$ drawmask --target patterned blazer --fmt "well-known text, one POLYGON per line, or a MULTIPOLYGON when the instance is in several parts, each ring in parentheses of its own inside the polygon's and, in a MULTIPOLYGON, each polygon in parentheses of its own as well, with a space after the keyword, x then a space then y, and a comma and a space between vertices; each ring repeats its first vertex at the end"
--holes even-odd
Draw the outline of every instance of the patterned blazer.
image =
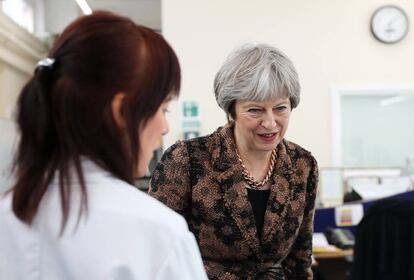
POLYGON ((205 268, 210 279, 312 279, 311 264, 313 222, 318 170, 316 161, 310 153, 296 144, 283 140, 277 147, 277 156, 275 169, 271 179, 270 193, 264 219, 263 232, 259 241, 252 208, 248 199, 246 184, 243 179, 241 166, 236 155, 232 127, 228 125, 220 128, 210 135, 185 141, 179 141, 166 151, 153 174, 149 193, 185 217, 199 244, 205 268))

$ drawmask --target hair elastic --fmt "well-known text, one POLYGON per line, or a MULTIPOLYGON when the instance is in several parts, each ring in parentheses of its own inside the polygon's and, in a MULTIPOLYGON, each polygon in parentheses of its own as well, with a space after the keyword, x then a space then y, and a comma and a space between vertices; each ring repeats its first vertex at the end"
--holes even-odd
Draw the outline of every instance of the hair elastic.
POLYGON ((41 60, 37 63, 37 67, 35 68, 40 68, 44 67, 50 69, 54 68, 53 67, 53 65, 55 61, 55 60, 56 59, 47 57, 41 60))

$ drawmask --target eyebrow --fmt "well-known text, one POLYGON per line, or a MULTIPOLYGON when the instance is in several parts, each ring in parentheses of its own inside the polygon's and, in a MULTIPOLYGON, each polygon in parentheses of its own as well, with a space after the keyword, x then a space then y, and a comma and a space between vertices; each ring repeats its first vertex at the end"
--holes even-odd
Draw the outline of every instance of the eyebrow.
POLYGON ((290 104, 289 103, 288 101, 290 100, 287 100, 276 104, 275 106, 286 105, 290 104))
MULTIPOLYGON (((242 106, 243 108, 254 107, 264 107, 263 105, 253 102, 255 101, 251 101, 242 106)), ((289 104, 289 99, 286 100, 278 102, 277 102, 272 106, 275 107, 282 105, 289 104)))

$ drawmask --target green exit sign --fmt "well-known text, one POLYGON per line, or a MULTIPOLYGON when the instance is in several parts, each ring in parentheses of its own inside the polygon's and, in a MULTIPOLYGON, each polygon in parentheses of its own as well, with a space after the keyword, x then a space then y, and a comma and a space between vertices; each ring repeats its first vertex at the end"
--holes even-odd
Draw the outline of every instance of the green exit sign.
POLYGON ((199 108, 197 102, 191 101, 186 101, 184 102, 183 103, 183 116, 186 117, 198 117, 199 115, 199 108))

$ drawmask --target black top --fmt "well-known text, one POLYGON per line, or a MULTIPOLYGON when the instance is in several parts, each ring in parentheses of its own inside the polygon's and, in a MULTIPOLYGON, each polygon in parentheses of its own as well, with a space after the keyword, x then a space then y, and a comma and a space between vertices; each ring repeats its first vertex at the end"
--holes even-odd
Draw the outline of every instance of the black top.
POLYGON ((253 211, 256 224, 257 231, 258 233, 259 239, 261 238, 264 220, 264 217, 266 209, 268 198, 269 198, 270 190, 256 190, 248 188, 248 197, 253 211))

